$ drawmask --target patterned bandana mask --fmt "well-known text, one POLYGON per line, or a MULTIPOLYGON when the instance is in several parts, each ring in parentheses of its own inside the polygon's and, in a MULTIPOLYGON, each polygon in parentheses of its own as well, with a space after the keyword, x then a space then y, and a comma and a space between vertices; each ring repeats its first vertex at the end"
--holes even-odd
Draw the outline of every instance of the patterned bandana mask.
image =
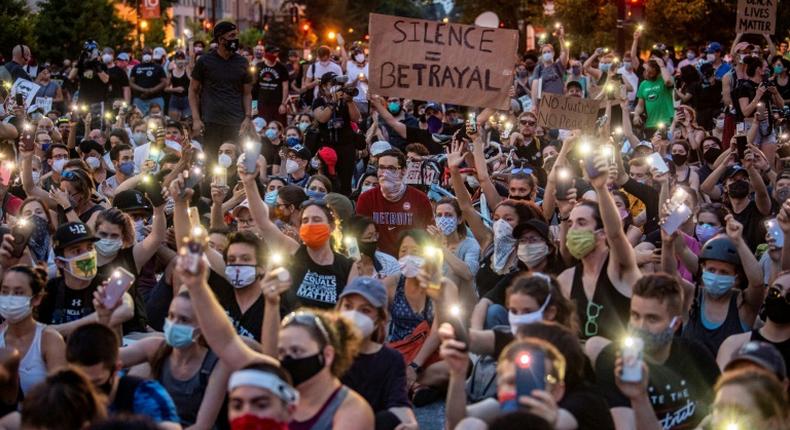
POLYGON ((29 241, 28 246, 36 263, 41 262, 46 262, 48 259, 50 248, 50 241, 49 224, 47 219, 37 216, 33 216, 30 218, 34 224, 34 229, 29 241))

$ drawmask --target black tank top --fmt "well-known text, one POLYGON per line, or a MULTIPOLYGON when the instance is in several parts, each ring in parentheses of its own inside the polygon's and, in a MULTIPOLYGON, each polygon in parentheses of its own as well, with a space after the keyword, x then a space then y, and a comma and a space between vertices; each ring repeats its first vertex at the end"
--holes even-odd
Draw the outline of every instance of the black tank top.
MULTIPOLYGON (((482 256, 481 256, 479 269, 475 277, 475 284, 477 288, 479 297, 483 297, 499 283, 509 273, 501 274, 494 271, 492 267, 492 259, 494 254, 493 249, 493 245, 489 245, 483 252, 482 256)), ((517 270, 514 266, 511 271, 512 272, 517 270)))
POLYGON ((737 302, 740 292, 731 296, 726 318, 718 327, 711 329, 707 328, 703 322, 704 315, 702 311, 703 301, 703 294, 702 289, 698 287, 696 297, 691 309, 688 322, 683 330, 682 336, 686 338, 695 340, 703 344, 711 353, 715 358, 720 346, 726 338, 734 334, 739 334, 745 331, 739 316, 739 312, 737 302))
POLYGON ((583 266, 581 262, 574 267, 574 275, 571 288, 571 299, 575 302, 577 313, 581 326, 581 338, 585 339, 595 336, 601 336, 610 339, 617 339, 625 333, 629 319, 630 305, 630 298, 623 295, 616 289, 608 277, 607 271, 608 267, 608 256, 597 279, 595 290, 591 301, 587 299, 583 285, 583 266))
POLYGON ((771 344, 776 347, 781 354, 784 359, 787 371, 787 363, 790 363, 790 338, 786 339, 783 341, 777 343, 766 339, 758 330, 752 330, 751 336, 750 340, 755 341, 760 341, 765 342, 771 344))
POLYGON ((184 93, 174 95, 181 96, 188 96, 187 92, 189 87, 190 80, 188 75, 185 70, 181 77, 177 77, 171 72, 171 83, 172 87, 176 88, 180 87, 184 89, 184 93))
POLYGON ((290 261, 289 270, 293 280, 291 290, 286 294, 283 303, 285 310, 291 311, 298 307, 303 306, 326 309, 334 308, 338 298, 345 286, 354 261, 333 251, 334 256, 333 263, 325 266, 315 263, 308 254, 306 246, 302 245, 293 256, 290 261))

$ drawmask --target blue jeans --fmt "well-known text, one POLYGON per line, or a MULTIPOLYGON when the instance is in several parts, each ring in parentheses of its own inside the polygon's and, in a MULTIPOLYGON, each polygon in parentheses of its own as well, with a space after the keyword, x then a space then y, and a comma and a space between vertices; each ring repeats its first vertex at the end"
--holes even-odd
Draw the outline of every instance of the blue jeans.
POLYGON ((504 306, 497 304, 491 304, 488 308, 486 313, 486 317, 484 325, 484 329, 488 330, 498 326, 509 326, 508 314, 508 310, 504 306))
POLYGON ((137 97, 133 98, 133 102, 134 106, 138 108, 142 112, 143 116, 147 116, 149 112, 151 104, 155 104, 159 106, 161 112, 164 112, 164 99, 162 96, 145 100, 144 100, 137 97))

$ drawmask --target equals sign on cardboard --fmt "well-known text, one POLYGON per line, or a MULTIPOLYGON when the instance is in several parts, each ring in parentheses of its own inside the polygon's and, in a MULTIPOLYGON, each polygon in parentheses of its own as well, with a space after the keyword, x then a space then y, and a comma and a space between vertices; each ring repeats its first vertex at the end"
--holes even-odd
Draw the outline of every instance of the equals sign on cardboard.
POLYGON ((440 60, 441 52, 433 51, 426 51, 425 60, 428 61, 432 61, 439 62, 440 60))

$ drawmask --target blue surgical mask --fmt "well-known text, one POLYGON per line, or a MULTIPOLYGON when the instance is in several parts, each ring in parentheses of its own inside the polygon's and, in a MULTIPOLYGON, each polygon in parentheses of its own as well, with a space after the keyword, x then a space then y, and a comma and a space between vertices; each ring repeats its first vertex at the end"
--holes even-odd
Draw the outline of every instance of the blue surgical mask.
POLYGON ((308 198, 311 199, 315 200, 319 200, 323 199, 326 195, 327 194, 319 191, 318 191, 307 189, 306 188, 305 192, 308 198))
POLYGON ((709 224, 698 224, 695 229, 696 236, 700 243, 700 244, 704 244, 722 230, 718 227, 713 226, 709 224))
POLYGON ((270 128, 265 131, 265 135, 268 139, 272 140, 276 139, 278 134, 277 130, 273 129, 270 128))
POLYGON ((165 342, 172 347, 178 349, 185 348, 191 345, 195 341, 193 340, 195 328, 191 326, 182 324, 172 323, 169 319, 165 319, 163 331, 164 333, 165 342))
POLYGON ((119 171, 125 176, 132 176, 134 173, 135 166, 133 161, 128 161, 130 162, 124 162, 119 164, 119 171))
POLYGON ((303 134, 308 128, 309 128, 310 124, 305 122, 302 122, 298 124, 298 127, 303 134))
POLYGON ((627 70, 630 70, 632 65, 631 62, 625 61, 622 63, 623 67, 627 70))
POLYGON ((278 190, 274 190, 274 191, 267 192, 264 197, 264 201, 267 205, 271 206, 275 206, 277 200, 278 194, 278 190))
POLYGON ((736 276, 732 275, 727 275, 717 274, 704 270, 703 272, 702 279, 705 289, 709 294, 715 298, 721 297, 731 290, 735 283, 736 276))
POLYGON ((542 54, 542 60, 547 63, 553 61, 554 57, 554 56, 553 52, 546 52, 542 54))
MULTIPOLYGON (((300 144, 301 142, 299 138, 291 136, 286 139, 286 145, 289 147, 293 147, 296 145, 300 144)), ((267 136, 268 138, 268 133, 267 136)))
POLYGON ((457 218, 453 216, 437 216, 435 219, 436 225, 441 231, 445 236, 448 236, 457 230, 458 222, 457 218))
POLYGON ((600 63, 599 67, 601 71, 605 73, 609 71, 611 67, 611 63, 600 63))
POLYGON ((396 102, 389 102, 388 105, 388 110, 391 114, 396 115, 400 114, 401 108, 400 103, 396 102))

